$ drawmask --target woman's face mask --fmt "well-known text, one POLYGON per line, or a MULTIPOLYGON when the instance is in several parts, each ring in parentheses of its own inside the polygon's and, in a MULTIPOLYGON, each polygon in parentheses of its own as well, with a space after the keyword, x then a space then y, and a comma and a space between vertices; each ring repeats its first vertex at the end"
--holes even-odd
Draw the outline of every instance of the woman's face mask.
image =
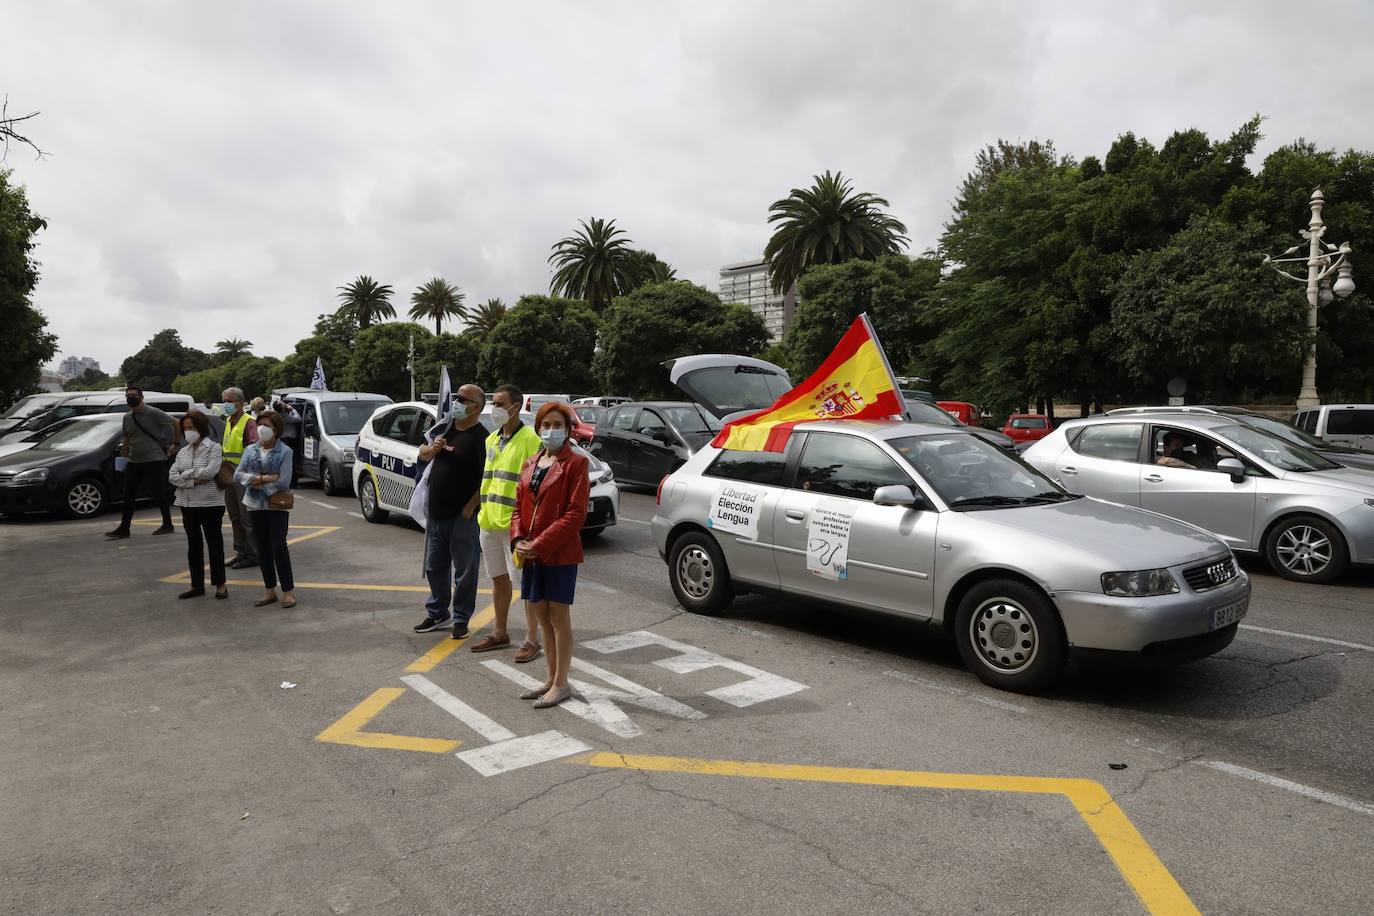
POLYGON ((184 434, 187 443, 193 446, 200 440, 201 436, 196 430, 187 430, 184 434))
POLYGON ((546 449, 551 452, 556 451, 562 447, 566 441, 567 437, 567 430, 560 427, 544 428, 540 434, 541 441, 546 449))
POLYGON ((274 438, 275 434, 273 427, 266 425, 259 425, 257 428, 258 436, 261 441, 270 441, 274 438))

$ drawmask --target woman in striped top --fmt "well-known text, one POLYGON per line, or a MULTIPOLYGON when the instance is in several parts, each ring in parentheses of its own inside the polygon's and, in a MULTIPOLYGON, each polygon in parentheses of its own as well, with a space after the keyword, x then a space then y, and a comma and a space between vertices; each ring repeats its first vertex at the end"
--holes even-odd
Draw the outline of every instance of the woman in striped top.
POLYGON ((208 543, 211 578, 217 600, 227 598, 222 525, 225 508, 223 494, 214 481, 223 461, 222 447, 210 437, 208 420, 202 413, 191 411, 179 420, 182 437, 186 444, 177 453, 168 472, 168 479, 175 488, 175 504, 181 508, 183 526, 188 540, 188 563, 190 572, 191 588, 177 596, 182 599, 204 596, 205 592, 205 548, 208 543))

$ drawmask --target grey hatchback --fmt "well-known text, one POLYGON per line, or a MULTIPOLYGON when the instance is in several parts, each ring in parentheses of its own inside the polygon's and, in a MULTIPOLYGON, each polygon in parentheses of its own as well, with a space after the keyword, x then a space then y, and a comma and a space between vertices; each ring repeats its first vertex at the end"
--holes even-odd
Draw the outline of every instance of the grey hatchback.
POLYGON ((893 614, 925 623, 954 638, 966 664, 989 685, 1016 691, 1035 691, 1054 681, 1072 652, 1116 660, 1128 655, 1163 661, 1184 661, 1216 653, 1230 643, 1248 606, 1250 582, 1223 541, 1201 529, 1151 513, 1072 495, 1017 457, 962 429, 898 421, 822 421, 795 426, 783 453, 724 450, 705 445, 661 483, 652 531, 679 603, 691 612, 718 613, 741 591, 790 594, 893 614))

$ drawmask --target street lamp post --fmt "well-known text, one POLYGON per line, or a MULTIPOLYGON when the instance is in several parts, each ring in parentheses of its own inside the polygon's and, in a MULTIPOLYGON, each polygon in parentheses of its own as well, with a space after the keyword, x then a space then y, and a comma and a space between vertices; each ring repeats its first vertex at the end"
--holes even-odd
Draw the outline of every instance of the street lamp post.
POLYGON ((1266 256, 1263 261, 1288 279, 1305 284, 1309 306, 1308 323, 1311 340, 1303 368, 1302 385, 1296 403, 1298 408, 1318 406, 1320 402, 1316 387, 1318 310, 1320 306, 1329 305, 1335 297, 1346 298, 1355 291, 1350 259, 1351 245, 1347 242, 1337 246, 1322 241, 1327 228, 1321 217, 1325 199, 1320 189, 1314 189, 1310 199, 1311 215, 1308 228, 1299 234, 1309 242, 1307 256, 1294 256, 1303 248, 1301 244, 1290 248, 1277 258, 1266 256), (1290 273, 1278 265, 1301 262, 1307 265, 1306 277, 1290 273), (1333 271, 1338 275, 1334 285, 1329 279, 1333 271))

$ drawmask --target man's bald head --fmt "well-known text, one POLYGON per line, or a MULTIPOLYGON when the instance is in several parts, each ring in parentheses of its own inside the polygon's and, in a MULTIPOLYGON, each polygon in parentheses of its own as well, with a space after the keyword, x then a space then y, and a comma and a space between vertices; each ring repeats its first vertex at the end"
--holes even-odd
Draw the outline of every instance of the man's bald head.
POLYGON ((477 385, 469 383, 460 386, 456 394, 461 403, 458 405, 456 425, 465 429, 477 423, 486 402, 485 392, 477 385))

